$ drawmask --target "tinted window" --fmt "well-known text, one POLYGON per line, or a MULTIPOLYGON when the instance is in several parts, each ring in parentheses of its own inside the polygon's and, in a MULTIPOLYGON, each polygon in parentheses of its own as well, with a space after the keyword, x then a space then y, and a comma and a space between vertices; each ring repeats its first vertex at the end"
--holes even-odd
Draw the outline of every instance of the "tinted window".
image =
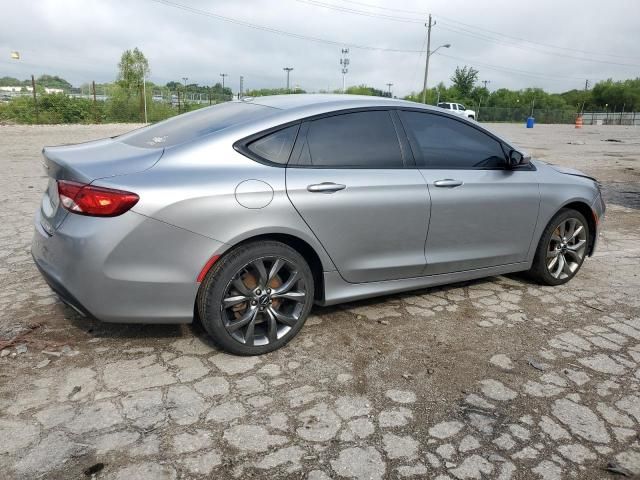
POLYGON ((147 148, 163 148, 180 144, 246 121, 267 116, 278 111, 272 108, 254 104, 235 102, 228 102, 176 116, 149 126, 141 128, 117 137, 117 140, 133 146, 147 148))
POLYGON ((401 117, 411 141, 412 147, 418 165, 430 168, 493 168, 505 166, 505 155, 499 142, 481 131, 460 121, 439 115, 416 112, 401 112, 401 117))
POLYGON ((310 122, 305 144, 302 149, 299 164, 325 167, 382 168, 404 168, 398 138, 392 121, 388 111, 367 111, 340 115, 323 118, 310 122))
POLYGON ((286 164, 295 140, 299 125, 296 125, 277 131, 249 144, 247 148, 253 153, 269 161, 280 164, 286 164))

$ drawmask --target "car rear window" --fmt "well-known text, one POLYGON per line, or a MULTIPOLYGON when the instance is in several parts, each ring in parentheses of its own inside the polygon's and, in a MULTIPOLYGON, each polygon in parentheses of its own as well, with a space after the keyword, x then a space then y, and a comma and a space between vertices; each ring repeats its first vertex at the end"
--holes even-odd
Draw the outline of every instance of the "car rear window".
POLYGON ((184 143, 250 120, 261 118, 276 113, 277 109, 260 105, 240 102, 228 102, 179 115, 146 127, 141 128, 117 137, 118 141, 137 147, 148 148, 162 148, 169 147, 184 143))

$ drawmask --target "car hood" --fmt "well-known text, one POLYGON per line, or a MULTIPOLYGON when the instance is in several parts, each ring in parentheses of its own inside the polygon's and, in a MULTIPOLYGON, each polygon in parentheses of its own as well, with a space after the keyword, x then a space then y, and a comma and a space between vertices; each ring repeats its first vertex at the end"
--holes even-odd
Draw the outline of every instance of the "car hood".
POLYGON ((578 170, 573 168, 550 164, 550 163, 537 160, 539 162, 545 164, 554 170, 560 173, 570 175, 581 177, 593 180, 593 181, 597 182, 596 179, 578 170))

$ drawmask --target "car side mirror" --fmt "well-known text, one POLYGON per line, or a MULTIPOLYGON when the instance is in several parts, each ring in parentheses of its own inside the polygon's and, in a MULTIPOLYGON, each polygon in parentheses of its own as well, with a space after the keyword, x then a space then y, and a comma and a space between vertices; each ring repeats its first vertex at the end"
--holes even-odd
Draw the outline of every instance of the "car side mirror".
POLYGON ((516 150, 511 149, 509 153, 507 161, 508 168, 514 168, 521 165, 525 165, 530 163, 530 156, 524 154, 516 150))

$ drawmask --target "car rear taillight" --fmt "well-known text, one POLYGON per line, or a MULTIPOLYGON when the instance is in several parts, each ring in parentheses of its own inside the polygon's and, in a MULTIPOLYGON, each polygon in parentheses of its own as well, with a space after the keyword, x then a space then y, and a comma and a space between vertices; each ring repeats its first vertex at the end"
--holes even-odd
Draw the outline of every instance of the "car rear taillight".
POLYGON ((60 202, 64 208, 73 213, 90 216, 114 217, 123 214, 134 206, 139 201, 139 196, 134 193, 102 187, 82 184, 77 182, 58 180, 57 183, 60 202))

